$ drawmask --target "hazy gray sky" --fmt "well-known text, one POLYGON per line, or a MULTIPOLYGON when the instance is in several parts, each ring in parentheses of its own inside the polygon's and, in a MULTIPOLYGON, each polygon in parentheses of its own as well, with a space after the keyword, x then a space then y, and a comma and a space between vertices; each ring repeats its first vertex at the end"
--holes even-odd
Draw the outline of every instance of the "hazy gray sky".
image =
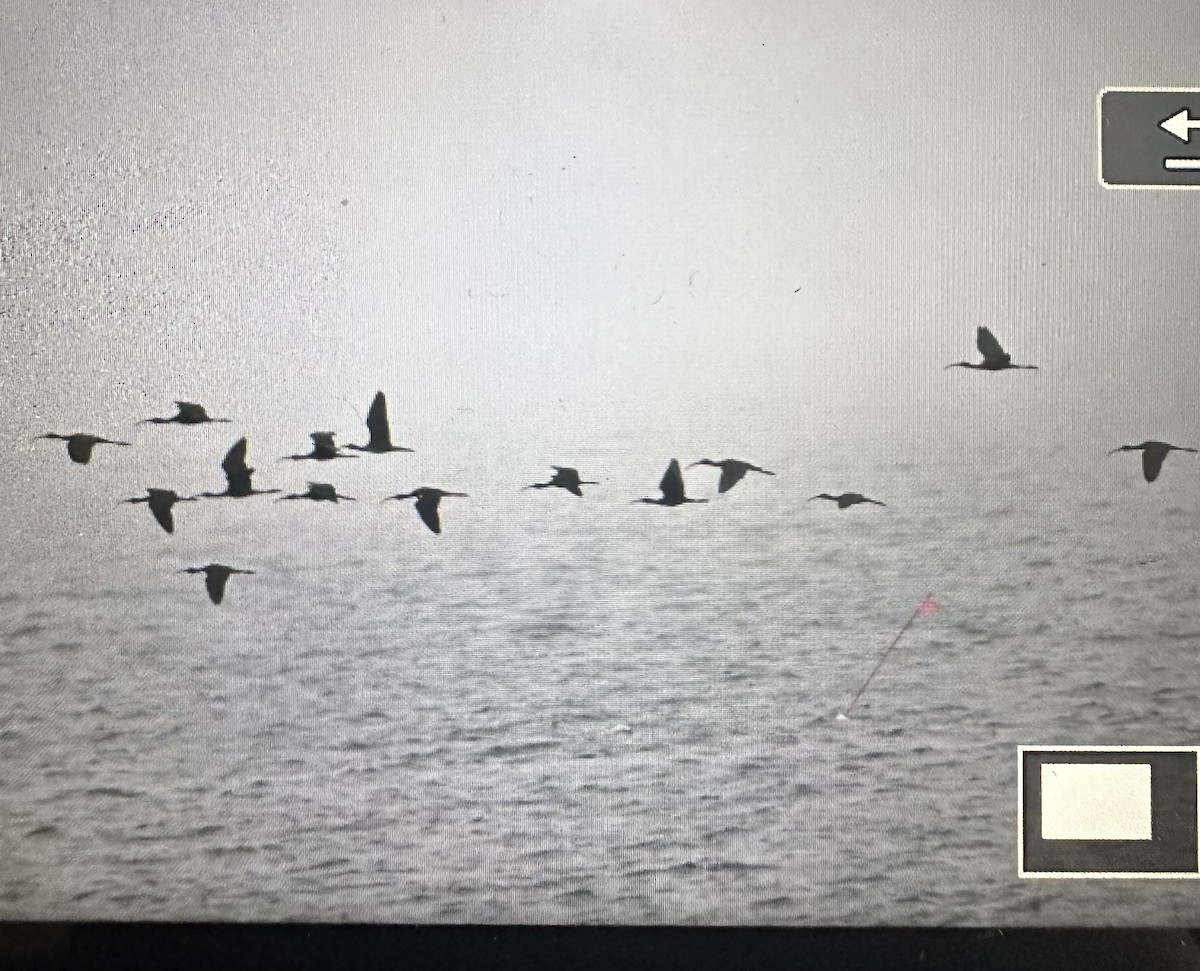
POLYGON ((802 443, 866 435, 867 418, 885 420, 891 438, 988 435, 1008 421, 1032 430, 1063 421, 1085 436, 1188 438, 1196 427, 1196 243, 1200 193, 1104 192, 1095 179, 1095 96, 1102 85, 1194 82, 1200 15, 1194 3, 866 3, 355 3, 172 3, 15 2, 0 15, 0 104, 3 232, 1 372, 10 448, 47 428, 117 433, 185 396, 249 422, 265 452, 303 447, 308 430, 331 426, 348 438, 375 388, 387 389, 402 438, 522 448, 656 433, 682 447, 756 445, 760 461, 782 461, 802 443), (990 325, 1015 357, 1045 370, 996 377, 940 368, 974 354, 975 326, 990 325))

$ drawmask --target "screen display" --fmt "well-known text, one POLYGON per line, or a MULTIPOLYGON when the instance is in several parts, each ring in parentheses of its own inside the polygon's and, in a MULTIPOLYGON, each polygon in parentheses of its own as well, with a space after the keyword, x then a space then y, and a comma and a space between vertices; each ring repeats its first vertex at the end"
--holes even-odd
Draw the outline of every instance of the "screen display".
POLYGON ((419 923, 1009 926, 1182 924, 1199 920, 1195 747, 1200 744, 1200 448, 1196 258, 1200 228, 1200 13, 1194 3, 618 3, 116 3, 8 4, 0 15, 0 371, 6 452, 0 482, 0 919, 419 923))

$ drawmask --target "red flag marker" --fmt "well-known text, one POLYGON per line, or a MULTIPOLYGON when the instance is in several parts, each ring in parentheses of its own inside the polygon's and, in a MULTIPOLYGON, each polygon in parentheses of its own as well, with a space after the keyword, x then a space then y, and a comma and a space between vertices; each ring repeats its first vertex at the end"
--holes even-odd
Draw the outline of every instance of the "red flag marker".
POLYGON ((849 713, 866 689, 875 675, 879 671, 887 657, 900 641, 903 635, 918 617, 938 612, 940 608, 939 603, 933 599, 931 594, 927 594, 923 600, 919 603, 914 612, 902 627, 896 636, 880 658, 875 667, 853 698, 849 706, 837 715, 839 721, 849 719, 849 713))

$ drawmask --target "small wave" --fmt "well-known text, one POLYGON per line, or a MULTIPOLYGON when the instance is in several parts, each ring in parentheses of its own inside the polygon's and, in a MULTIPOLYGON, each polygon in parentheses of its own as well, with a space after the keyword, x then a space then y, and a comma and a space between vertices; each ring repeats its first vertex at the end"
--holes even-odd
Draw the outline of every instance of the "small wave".
POLYGON ((497 757, 525 754, 550 748, 561 748, 561 743, 554 740, 538 740, 529 742, 506 744, 495 744, 484 751, 484 756, 497 757))
POLYGON ((316 871, 326 870, 341 866, 355 867, 354 861, 348 858, 334 858, 316 863, 306 869, 316 871))
POLYGON ((704 865, 705 870, 711 872, 748 872, 769 871, 779 869, 776 864, 754 863, 742 861, 720 861, 704 865))
POLYGON ((235 855, 251 854, 256 852, 256 847, 246 844, 239 844, 234 846, 216 847, 209 848, 204 851, 207 856, 212 857, 221 857, 235 855))
POLYGON ((562 900, 583 899, 592 899, 596 898, 595 892, 587 887, 581 887, 558 894, 558 899, 562 900))
POLYGON ((140 791, 123 789, 118 787, 93 787, 85 791, 83 795, 91 797, 100 796, 116 798, 139 798, 146 794, 140 791))

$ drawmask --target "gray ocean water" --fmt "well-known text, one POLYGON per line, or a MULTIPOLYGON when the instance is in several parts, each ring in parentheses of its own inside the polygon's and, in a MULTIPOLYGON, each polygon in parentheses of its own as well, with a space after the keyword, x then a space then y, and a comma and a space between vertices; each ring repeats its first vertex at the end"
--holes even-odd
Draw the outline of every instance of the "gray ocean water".
POLYGON ((1200 741, 1200 478, 1196 455, 1173 454, 1154 485, 1114 446, 1154 438, 1197 447, 1196 193, 1108 192, 1097 183, 1096 92, 1110 84, 1187 84, 1195 75, 1195 4, 928 2, 885 11, 874 2, 678 6, 359 4, 349 13, 312 1, 128 4, 73 0, 0 9, 0 403, 0 918, 782 924, 1198 924, 1196 882, 1017 879, 1017 745, 1191 745, 1200 741), (360 500, 342 505, 217 500, 178 507, 176 535, 163 534, 144 507, 117 504, 149 487, 220 490, 220 457, 244 433, 259 486, 298 489, 312 476, 360 500), (361 412, 379 387, 388 393, 396 439, 415 452, 305 468, 277 461, 322 428, 361 442, 361 412), (716 497, 714 469, 688 470, 688 488, 707 505, 643 507, 671 458, 742 458, 775 470, 716 497), (470 494, 444 503, 441 537, 383 496, 425 484, 470 494), (989 326, 1026 371, 990 375, 943 366, 975 355, 976 326, 989 326), (197 399, 233 424, 186 428, 133 425, 176 398, 197 399), (130 438, 79 467, 38 434, 53 430, 130 438), (600 480, 584 497, 522 490, 554 462, 600 480), (835 719, 926 594, 942 608, 915 621, 846 722, 835 719), (185 568, 216 561, 244 568, 217 608, 185 568), (842 511, 808 496, 856 490, 888 503, 842 511))
MULTIPOLYGON (((31 477, 56 474, 79 507, 55 529, 28 530, 4 551, 0 664, 0 916, 7 918, 827 924, 1187 924, 1199 916, 1193 882, 1022 881, 1016 877, 1016 745, 1021 744, 1193 744, 1199 731, 1196 482, 1192 456, 1173 456, 1153 488, 1141 481, 1138 457, 1077 453, 1037 463, 1017 450, 906 461, 859 455, 856 479, 890 504, 842 511, 807 497, 826 486, 795 463, 716 498, 713 470, 689 470, 689 488, 713 502, 668 510, 628 503, 658 482, 645 441, 596 450, 581 469, 645 468, 645 491, 595 485, 584 498, 527 491, 496 463, 491 481, 466 465, 442 470, 446 488, 473 478, 472 498, 443 502, 443 536, 428 533, 407 505, 377 503, 367 475, 395 477, 415 457, 372 458, 338 478, 365 501, 337 506, 251 500, 178 507, 176 536, 162 534, 142 507, 112 507, 134 450, 99 453, 87 469, 68 467, 58 443, 25 447, 31 477), (926 593, 942 608, 917 620, 846 722, 834 719, 926 593), (233 580, 219 609, 205 599, 201 579, 172 571, 214 559, 259 571, 233 580)), ((288 464, 259 473, 263 486, 303 476, 288 464)), ((219 457, 227 433, 202 428, 203 446, 219 457)))

